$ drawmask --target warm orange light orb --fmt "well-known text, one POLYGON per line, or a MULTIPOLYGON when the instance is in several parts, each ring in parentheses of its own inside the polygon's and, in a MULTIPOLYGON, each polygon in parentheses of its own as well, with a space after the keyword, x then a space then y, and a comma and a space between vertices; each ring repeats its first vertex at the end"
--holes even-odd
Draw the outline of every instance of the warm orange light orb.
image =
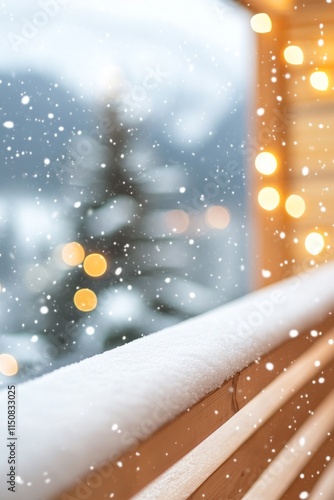
POLYGON ((258 171, 264 175, 270 175, 276 171, 277 167, 277 162, 276 158, 272 153, 268 152, 261 152, 256 156, 255 161, 255 166, 258 171))
POLYGON ((285 207, 288 214, 291 216, 295 218, 299 218, 304 214, 306 207, 304 199, 300 196, 299 195, 291 194, 287 199, 285 203, 285 207))
POLYGON ((275 209, 279 204, 280 200, 280 196, 278 192, 275 188, 271 187, 266 187, 262 189, 261 190, 258 195, 258 201, 261 207, 267 211, 271 211, 275 209))
POLYGON ((166 217, 166 222, 168 227, 172 232, 177 233, 182 233, 186 231, 189 225, 189 217, 187 213, 185 211, 181 210, 171 210, 167 212, 166 217))
POLYGON ((70 266, 76 266, 82 263, 85 257, 85 253, 84 249, 80 243, 74 242, 72 242, 65 245, 62 250, 62 258, 65 263, 70 266))
POLYGON ((207 225, 215 229, 225 229, 229 224, 230 220, 230 216, 229 212, 225 207, 221 206, 211 206, 206 210, 205 217, 207 225))
POLYGON ((89 289, 80 289, 75 293, 74 298, 74 303, 75 305, 80 311, 87 312, 91 311, 95 309, 97 305, 97 297, 95 293, 91 290, 89 289))
POLYGON ((289 45, 284 51, 284 57, 286 61, 290 64, 296 65, 300 65, 303 63, 304 59, 304 54, 302 50, 299 46, 293 45, 289 45))
POLYGON ((13 376, 17 374, 18 372, 18 365, 17 361, 14 356, 13 356, 9 354, 1 354, 0 357, 0 373, 1 373, 7 376, 13 376))
POLYGON ((307 236, 305 240, 305 247, 308 252, 312 255, 318 255, 324 249, 325 243, 323 236, 319 233, 315 232, 310 232, 307 236))
POLYGON ((329 79, 327 73, 323 71, 316 71, 311 74, 310 78, 310 82, 313 88, 320 91, 325 91, 328 89, 329 85, 329 79))
POLYGON ((251 27, 255 33, 269 33, 272 29, 272 24, 271 19, 268 14, 264 13, 259 13, 252 16, 252 17, 250 21, 251 27))
POLYGON ((89 255, 85 258, 83 266, 85 271, 89 276, 96 277, 102 276, 106 271, 107 267, 107 263, 105 258, 102 254, 94 253, 89 255))

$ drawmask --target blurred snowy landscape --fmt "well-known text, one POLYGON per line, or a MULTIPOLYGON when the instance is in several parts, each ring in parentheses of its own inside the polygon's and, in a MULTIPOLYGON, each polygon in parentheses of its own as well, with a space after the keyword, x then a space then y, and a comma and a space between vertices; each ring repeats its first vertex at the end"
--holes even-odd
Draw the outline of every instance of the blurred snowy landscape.
POLYGON ((248 264, 247 179, 243 149, 247 141, 246 113, 251 101, 250 87, 254 77, 250 46, 254 41, 250 33, 248 13, 233 3, 204 0, 161 1, 97 1, 88 5, 75 0, 18 1, 1 3, 0 71, 1 147, 0 220, 0 352, 13 355, 19 364, 18 380, 35 376, 61 365, 84 358, 168 326, 222 304, 248 291, 248 264), (82 243, 87 253, 99 252, 107 258, 108 272, 96 280, 85 276, 82 267, 70 268, 61 260, 61 247, 72 241, 82 243), (77 311, 72 301, 75 290, 88 287, 94 290, 98 299, 97 307, 90 313, 77 311))

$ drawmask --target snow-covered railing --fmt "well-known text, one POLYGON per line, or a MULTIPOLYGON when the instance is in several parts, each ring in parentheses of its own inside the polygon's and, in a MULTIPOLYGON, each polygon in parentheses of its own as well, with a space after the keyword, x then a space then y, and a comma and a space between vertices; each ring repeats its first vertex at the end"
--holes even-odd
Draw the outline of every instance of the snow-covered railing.
MULTIPOLYGON (((334 264, 327 264, 314 271, 309 271, 258 291, 203 315, 116 349, 58 370, 18 386, 17 449, 18 457, 15 499, 126 499, 138 494, 138 498, 203 498, 220 498, 275 499, 274 491, 293 482, 306 462, 308 451, 314 451, 332 430, 333 395, 329 395, 328 384, 334 352, 333 332, 325 333, 331 326, 331 314, 334 308, 334 264), (294 455, 283 455, 286 441, 295 449, 294 455), (300 425, 297 447, 293 433, 298 421, 300 425), (307 414, 321 404, 309 422, 307 414), (285 472, 293 470, 288 483, 285 472), (268 460, 273 460, 265 475, 268 460), (317 433, 320 423, 323 433, 317 433)), ((3 435, 0 450, 2 463, 7 467, 6 446, 3 435)), ((9 498, 8 489, 2 478, 0 498, 9 498)), ((0 408, 4 415, 7 393, 1 393, 0 408)))

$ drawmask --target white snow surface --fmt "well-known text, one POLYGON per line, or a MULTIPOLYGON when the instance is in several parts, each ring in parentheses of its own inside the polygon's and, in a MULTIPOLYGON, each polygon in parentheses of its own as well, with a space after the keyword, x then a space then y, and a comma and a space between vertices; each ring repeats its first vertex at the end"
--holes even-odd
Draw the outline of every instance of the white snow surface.
MULTIPOLYGON (((165 423, 185 410, 255 359, 289 338, 290 329, 300 330, 314 325, 329 314, 334 305, 334 264, 326 264, 317 269, 267 287, 212 311, 116 349, 55 371, 39 378, 17 386, 17 426, 18 468, 19 482, 15 496, 16 500, 47 500, 78 481, 85 474, 102 465, 107 465, 128 448, 135 449, 139 439, 145 438, 165 423)), ((7 467, 5 438, 2 434, 0 446, 1 463, 7 467)), ((5 415, 7 394, 4 390, 0 395, 0 413, 5 415)), ((10 498, 2 481, 1 499, 10 498)))

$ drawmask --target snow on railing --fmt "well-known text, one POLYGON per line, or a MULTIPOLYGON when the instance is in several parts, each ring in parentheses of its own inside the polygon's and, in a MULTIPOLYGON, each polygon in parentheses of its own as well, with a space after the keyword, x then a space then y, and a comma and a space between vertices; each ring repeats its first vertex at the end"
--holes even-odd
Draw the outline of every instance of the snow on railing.
MULTIPOLYGON (((84 496, 84 485, 79 479, 94 469, 109 471, 111 463, 125 451, 131 448, 222 384, 226 380, 256 359, 308 327, 326 319, 334 307, 334 264, 326 264, 315 270, 306 272, 260 290, 198 317, 108 352, 60 369, 39 378, 17 386, 17 448, 19 459, 15 485, 16 499, 46 500, 52 498, 76 484, 84 496)), ((2 434, 0 446, 1 462, 8 469, 6 441, 7 437, 2 434)), ((0 393, 0 409, 2 416, 7 406, 7 392, 0 393)), ((1 478, 0 498, 8 498, 8 485, 1 478)))

